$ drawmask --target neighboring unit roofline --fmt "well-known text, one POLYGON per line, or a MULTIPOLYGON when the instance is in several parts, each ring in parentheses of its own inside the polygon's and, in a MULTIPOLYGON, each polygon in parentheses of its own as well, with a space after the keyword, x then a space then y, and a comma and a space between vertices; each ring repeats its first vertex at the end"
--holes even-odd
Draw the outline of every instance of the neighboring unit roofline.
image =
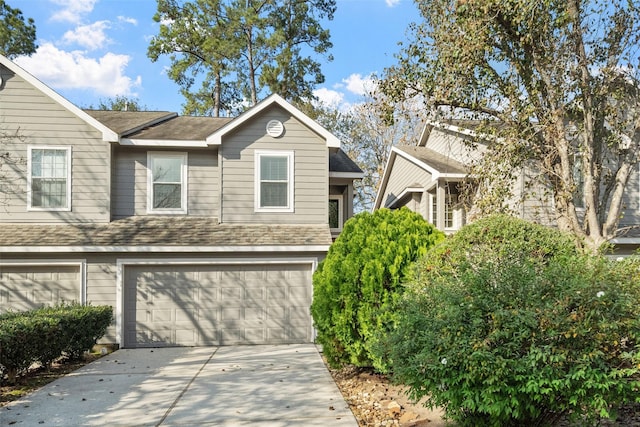
POLYGON ((153 126, 157 124, 173 118, 178 117, 178 113, 174 112, 171 112, 166 115, 155 119, 128 130, 122 134, 122 137, 132 134, 148 127, 153 126))

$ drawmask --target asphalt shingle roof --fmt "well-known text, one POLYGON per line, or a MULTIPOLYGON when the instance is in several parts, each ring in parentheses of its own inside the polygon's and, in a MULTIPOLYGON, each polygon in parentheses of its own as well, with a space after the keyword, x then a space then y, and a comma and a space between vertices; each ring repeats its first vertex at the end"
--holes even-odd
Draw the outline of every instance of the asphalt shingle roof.
POLYGON ((332 241, 328 225, 218 224, 216 219, 204 218, 143 216, 123 219, 101 224, 38 225, 18 224, 3 224, 0 228, 0 246, 180 246, 291 246, 330 245, 332 241))
POLYGON ((232 120, 231 118, 198 117, 188 116, 180 116, 145 128, 127 135, 127 138, 134 139, 145 139, 158 140, 162 139, 169 140, 204 140, 213 133, 232 120))
POLYGON ((435 151, 424 147, 408 146, 398 146, 397 148, 433 168, 441 173, 450 174, 465 174, 468 172, 463 164, 453 159, 447 157, 435 151))
POLYGON ((329 169, 331 172, 354 173, 364 173, 353 160, 343 151, 340 149, 335 152, 330 153, 329 158, 329 169))
POLYGON ((83 110, 88 114, 106 126, 120 135, 125 135, 130 131, 158 121, 165 120, 178 115, 175 113, 164 111, 120 111, 98 110, 83 110))

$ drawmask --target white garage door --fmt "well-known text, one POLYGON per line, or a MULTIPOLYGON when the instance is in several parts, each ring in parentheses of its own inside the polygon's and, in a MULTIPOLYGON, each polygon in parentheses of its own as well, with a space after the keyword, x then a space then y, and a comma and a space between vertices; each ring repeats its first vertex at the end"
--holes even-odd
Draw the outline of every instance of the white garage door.
POLYGON ((80 291, 80 268, 76 265, 48 265, 30 266, 22 265, 18 266, 0 265, 0 313, 10 310, 17 311, 22 311, 37 308, 45 305, 49 306, 58 303, 79 301, 81 296, 80 291))
POLYGON ((243 265, 163 266, 126 266, 124 290, 124 347, 250 344, 300 343, 312 341, 312 325, 310 310, 312 297, 311 264, 241 264, 243 265))

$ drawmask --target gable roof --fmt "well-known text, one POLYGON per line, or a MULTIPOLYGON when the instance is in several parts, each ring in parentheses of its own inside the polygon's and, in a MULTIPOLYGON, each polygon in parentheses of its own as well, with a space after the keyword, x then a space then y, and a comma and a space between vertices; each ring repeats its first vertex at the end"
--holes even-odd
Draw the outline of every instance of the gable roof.
POLYGON ((273 105, 278 105, 287 111, 306 126, 326 140, 327 147, 340 148, 340 140, 327 130, 277 94, 272 94, 248 110, 208 136, 206 140, 209 145, 220 145, 222 141, 222 137, 240 126, 266 109, 273 105))
MULTIPOLYGON (((430 149, 420 146, 398 146, 392 148, 386 164, 381 182, 374 205, 374 210, 380 208, 382 203, 382 196, 385 192, 387 187, 390 175, 395 163, 396 157, 399 156, 414 164, 415 166, 423 169, 431 174, 434 181, 441 178, 458 179, 464 178, 467 174, 467 170, 465 166, 459 162, 430 149)), ((417 188, 417 184, 410 186, 407 190, 413 191, 417 188)))
POLYGON ((75 105, 46 85, 15 63, 4 56, 0 54, 0 64, 19 76, 55 102, 95 129, 102 133, 102 140, 110 142, 117 142, 119 138, 118 133, 108 127, 75 105))

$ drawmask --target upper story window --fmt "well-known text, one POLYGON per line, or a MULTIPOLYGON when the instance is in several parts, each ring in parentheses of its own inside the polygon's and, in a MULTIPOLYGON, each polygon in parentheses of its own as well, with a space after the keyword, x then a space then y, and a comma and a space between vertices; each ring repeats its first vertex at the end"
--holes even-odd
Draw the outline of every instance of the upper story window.
POLYGON ((176 153, 148 152, 148 194, 147 209, 149 213, 170 214, 187 214, 187 153, 176 153))
POLYGON ((342 230, 343 222, 343 197, 340 195, 330 195, 329 198, 329 203, 328 207, 329 213, 329 224, 331 231, 338 231, 342 230))
POLYGON ((28 210, 67 211, 71 211, 71 147, 28 147, 28 210))
POLYGON ((294 153, 287 151, 255 151, 255 186, 256 190, 255 201, 255 210, 259 212, 293 212, 293 194, 294 182, 293 178, 294 164, 294 153))

